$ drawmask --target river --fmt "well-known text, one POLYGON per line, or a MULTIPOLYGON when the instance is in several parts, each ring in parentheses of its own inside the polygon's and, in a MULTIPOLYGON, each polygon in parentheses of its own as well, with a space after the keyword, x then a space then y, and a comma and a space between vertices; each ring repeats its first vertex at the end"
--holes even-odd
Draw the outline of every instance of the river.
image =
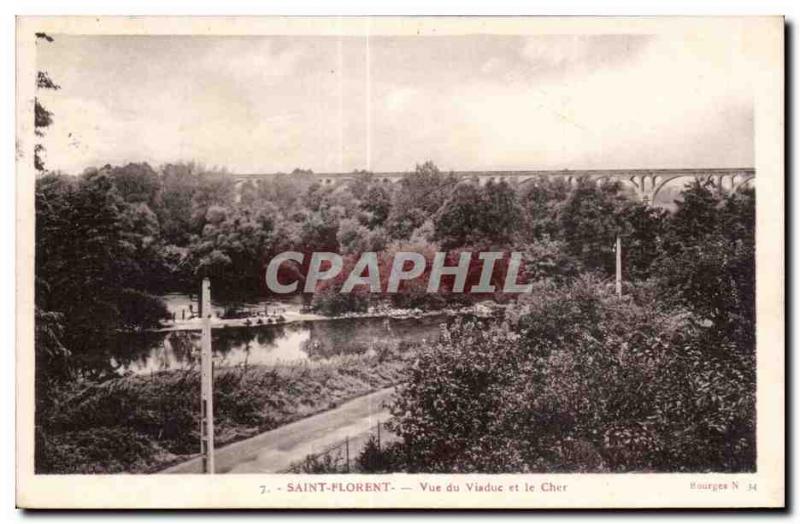
MULTIPOLYGON (((398 344, 437 340, 441 324, 447 322, 447 317, 443 315, 409 319, 357 318, 308 321, 277 325, 217 328, 212 331, 212 345, 216 366, 269 365, 324 359, 340 355, 364 353, 382 344, 398 344)), ((119 335, 110 353, 109 366, 119 374, 148 374, 159 371, 192 368, 199 355, 200 335, 199 330, 119 335)))

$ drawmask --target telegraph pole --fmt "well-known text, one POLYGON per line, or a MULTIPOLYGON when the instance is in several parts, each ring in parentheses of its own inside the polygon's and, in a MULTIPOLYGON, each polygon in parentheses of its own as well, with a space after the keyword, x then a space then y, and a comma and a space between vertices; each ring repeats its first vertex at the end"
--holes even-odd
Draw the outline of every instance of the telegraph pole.
POLYGON ((203 467, 204 473, 213 474, 215 470, 214 465, 214 429, 213 406, 213 371, 211 329, 211 313, 210 282, 208 278, 204 278, 202 282, 201 297, 202 334, 201 355, 201 423, 200 433, 201 439, 201 452, 203 459, 203 467))
POLYGON ((622 254, 621 238, 619 234, 617 234, 616 239, 616 244, 615 248, 616 256, 616 277, 615 281, 616 285, 616 293, 618 297, 622 297, 622 259, 621 252, 622 254))

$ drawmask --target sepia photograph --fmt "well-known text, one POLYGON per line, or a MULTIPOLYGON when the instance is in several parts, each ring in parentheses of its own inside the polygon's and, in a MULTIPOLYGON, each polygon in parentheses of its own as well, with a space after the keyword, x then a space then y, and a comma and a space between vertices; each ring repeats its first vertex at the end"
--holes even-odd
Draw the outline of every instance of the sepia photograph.
POLYGON ((471 18, 141 18, 21 17, 17 24, 18 486, 34 507, 412 507, 678 507, 779 506, 783 505, 783 22, 780 17, 599 19, 471 18), (132 482, 151 500, 68 494, 83 482, 113 490, 132 482), (205 482, 207 498, 167 498, 183 481, 205 482), (650 482, 671 483, 662 496, 636 494, 650 482))

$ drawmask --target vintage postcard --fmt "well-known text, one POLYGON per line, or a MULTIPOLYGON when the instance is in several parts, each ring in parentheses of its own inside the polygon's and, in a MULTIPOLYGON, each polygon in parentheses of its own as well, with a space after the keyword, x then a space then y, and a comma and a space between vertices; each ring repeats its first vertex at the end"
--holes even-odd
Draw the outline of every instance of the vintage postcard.
POLYGON ((520 17, 19 17, 17 23, 17 504, 33 508, 777 508, 784 500, 784 23, 781 17, 550 18, 520 17))

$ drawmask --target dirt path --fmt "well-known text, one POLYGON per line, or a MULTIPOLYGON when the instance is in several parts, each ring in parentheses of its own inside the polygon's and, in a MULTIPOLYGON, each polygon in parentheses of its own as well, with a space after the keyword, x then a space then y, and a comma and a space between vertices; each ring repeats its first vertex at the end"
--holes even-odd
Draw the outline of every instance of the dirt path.
MULTIPOLYGON (((349 437, 357 442, 377 424, 385 421, 390 417, 385 405, 389 400, 394 388, 387 388, 349 401, 336 408, 292 423, 216 450, 215 457, 217 473, 273 473, 283 471, 293 464, 303 460, 308 454, 317 453, 349 437)), ((160 473, 201 473, 202 461, 198 458, 169 468, 160 473)), ((357 454, 359 450, 353 449, 351 454, 357 454)))

